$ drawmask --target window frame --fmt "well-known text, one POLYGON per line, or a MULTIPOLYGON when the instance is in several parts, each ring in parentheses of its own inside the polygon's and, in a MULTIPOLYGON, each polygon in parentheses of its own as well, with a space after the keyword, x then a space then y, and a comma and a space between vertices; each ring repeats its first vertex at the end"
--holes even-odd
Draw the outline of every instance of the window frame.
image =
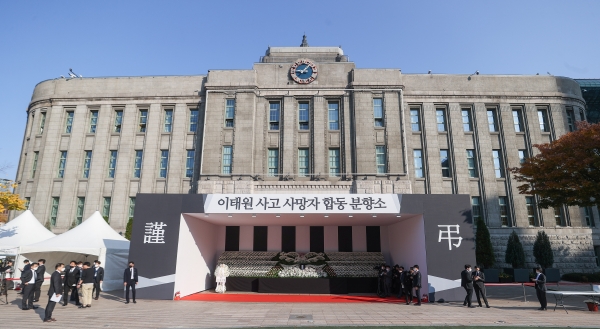
POLYGON ((333 131, 339 131, 340 129, 340 102, 338 101, 328 101, 328 121, 327 119, 328 125, 328 130, 333 131), (332 120, 332 114, 335 116, 334 120, 332 120), (330 107, 335 104, 335 108, 330 107))
POLYGON ((64 133, 66 134, 70 134, 72 133, 72 129, 74 117, 74 111, 72 110, 68 110, 67 112, 66 110, 65 127, 64 133))
POLYGON ((64 171, 65 173, 67 159, 68 153, 67 151, 58 151, 60 152, 59 159, 59 165, 58 169, 57 178, 63 179, 64 177, 64 171))
POLYGON ((134 157, 134 159, 133 178, 141 178, 143 163, 144 150, 135 150, 134 157))
POLYGON ((57 219, 59 205, 60 203, 60 197, 52 197, 51 207, 50 216, 50 225, 55 228, 57 219))
POLYGON ((31 177, 32 179, 35 178, 36 170, 37 172, 37 167, 39 156, 39 151, 34 151, 34 157, 31 170, 31 177))
POLYGON ((109 154, 108 173, 107 178, 114 178, 116 173, 116 168, 118 157, 118 150, 109 150, 109 154))
POLYGON ((477 222, 477 220, 482 218, 482 210, 481 197, 479 196, 472 196, 474 197, 471 197, 472 217, 473 223, 475 226, 477 222))
POLYGON ((421 127, 421 108, 419 107, 413 107, 409 109, 409 113, 411 126, 411 131, 414 132, 421 132, 422 128, 421 127), (413 118, 416 118, 416 122, 414 122, 413 118), (416 113, 416 116, 413 114, 416 113))
POLYGON ((549 119, 548 114, 548 109, 546 108, 537 108, 538 120, 539 126, 542 133, 550 133, 549 119))
POLYGON ((112 199, 111 197, 103 197, 103 207, 102 214, 103 218, 106 217, 108 218, 107 222, 110 223, 110 215, 112 199))
POLYGON ((120 108, 114 110, 115 115, 115 119, 113 125, 113 133, 118 133, 120 134, 122 130, 122 129, 124 110, 120 108))
POLYGON ((195 161, 195 149, 190 149, 186 150, 186 157, 185 174, 185 178, 193 178, 195 161), (191 153, 191 158, 190 155, 190 151, 191 153))
POLYGON ((436 107, 435 109, 436 117, 436 121, 437 129, 438 133, 442 132, 446 132, 448 131, 447 118, 447 112, 445 107, 436 107), (442 121, 440 123, 440 117, 442 121))
POLYGON ((135 208, 136 198, 137 197, 129 197, 128 217, 129 218, 133 218, 135 208))
POLYGON ((329 177, 340 177, 341 171, 341 155, 340 148, 329 148, 328 151, 328 161, 329 173, 329 177))
POLYGON ((413 149, 413 161, 415 174, 415 178, 425 178, 425 172, 423 154, 423 150, 421 149, 413 149))
POLYGON ((567 127, 569 132, 572 132, 576 130, 576 122, 575 113, 572 107, 568 107, 566 110, 567 122, 567 127))
POLYGON ((234 128, 235 124, 235 115, 236 103, 236 99, 232 98, 226 98, 225 100, 224 125, 225 128, 234 128))
POLYGON ((269 131, 279 131, 280 129, 281 117, 281 102, 279 101, 269 101, 269 114, 268 118, 269 126, 269 131))
POLYGON ((495 175, 497 179, 502 179, 506 177, 503 159, 502 151, 499 149, 493 149, 492 152, 493 163, 495 172, 495 175))
POLYGON ((233 153, 232 146, 230 145, 224 145, 222 148, 222 168, 221 173, 224 175, 231 175, 232 173, 232 167, 233 153), (224 151, 229 150, 229 153, 224 151), (230 168, 227 171, 226 168, 230 168))
POLYGON ((137 133, 145 133, 147 132, 148 120, 148 114, 149 110, 144 108, 140 108, 142 109, 138 109, 138 126, 137 133))
POLYGON ((173 131, 173 121, 174 109, 172 108, 165 108, 163 111, 163 133, 172 133, 173 131))
POLYGON ((384 109, 383 98, 381 97, 374 97, 372 103, 373 107, 374 123, 374 127, 378 128, 382 128, 385 127, 384 114, 384 109), (379 104, 375 103, 379 102, 379 104))
POLYGON ((266 151, 268 151, 267 158, 267 170, 268 168, 267 176, 271 177, 275 177, 279 176, 279 149, 277 148, 270 148, 266 151))
POLYGON ((498 116, 497 108, 486 108, 486 115, 488 123, 488 128, 490 133, 499 133, 498 116))
POLYGON ((499 204, 499 208, 500 222, 502 227, 512 227, 511 222, 509 208, 508 202, 508 198, 505 196, 499 196, 498 199, 499 204))
POLYGON ((159 178, 167 178, 168 173, 169 161, 169 150, 160 150, 159 167, 159 178))
POLYGON ((87 179, 89 178, 90 171, 91 167, 92 155, 92 151, 90 150, 84 150, 84 160, 83 167, 82 178, 87 179))
POLYGON ((90 117, 89 118, 89 128, 88 133, 91 134, 95 134, 97 130, 99 117, 99 110, 97 109, 91 109, 89 112, 90 117))
POLYGON ((513 126, 515 130, 515 133, 524 133, 523 112, 521 108, 513 108, 512 111, 513 126))
POLYGON ((560 207, 553 207, 553 214, 555 221, 555 225, 559 227, 567 227, 565 217, 564 207, 562 206, 558 206, 560 207), (558 213, 557 215, 557 211, 558 209, 558 213), (560 220, 560 224, 559 222, 560 220))
POLYGON ((461 108, 461 119, 463 127, 463 132, 473 132, 472 115, 472 110, 471 108, 463 107, 465 108, 461 108), (467 122, 465 122, 465 117, 467 120, 467 122), (466 117, 465 115, 466 112, 466 117))
POLYGON ((306 177, 310 176, 310 152, 308 148, 299 148, 298 151, 298 176, 301 177, 306 177), (304 159, 304 161, 300 160, 304 159), (305 154, 301 154, 304 153, 305 151, 305 154))
POLYGON ((376 145, 375 151, 376 157, 376 171, 377 175, 383 175, 387 174, 387 151, 385 145, 376 145))
POLYGON ((519 149, 518 151, 519 163, 522 164, 523 164, 528 157, 528 150, 526 149, 519 149))
POLYGON ((43 112, 40 112, 41 117, 40 120, 38 133, 39 135, 43 134, 45 128, 45 124, 47 113, 46 111, 41 111, 43 112))
POLYGON ((528 224, 530 226, 535 227, 539 226, 538 218, 537 213, 536 201, 534 196, 525 196, 528 224))
POLYGON ((307 101, 302 101, 298 102, 298 130, 304 131, 309 130, 310 130, 310 103, 307 101), (305 104, 306 108, 302 108, 305 104), (303 112, 305 112, 304 114, 303 116, 303 112))
POLYGON ((466 149, 467 165, 468 172, 469 174, 469 178, 479 178, 479 172, 477 162, 476 152, 475 149, 466 149))
POLYGON ((442 177, 445 178, 452 178, 452 172, 450 154, 450 150, 448 149, 440 149, 440 161, 442 177), (443 162, 444 154, 445 153, 446 162, 446 166, 444 166, 444 160, 443 162))
POLYGON ((75 221, 77 224, 78 225, 82 223, 84 214, 85 212, 85 197, 77 197, 76 216, 75 221))
POLYGON ((190 107, 189 112, 188 132, 196 133, 198 128, 199 114, 199 109, 197 108, 191 108, 190 107), (195 122, 194 120, 195 117, 195 122))

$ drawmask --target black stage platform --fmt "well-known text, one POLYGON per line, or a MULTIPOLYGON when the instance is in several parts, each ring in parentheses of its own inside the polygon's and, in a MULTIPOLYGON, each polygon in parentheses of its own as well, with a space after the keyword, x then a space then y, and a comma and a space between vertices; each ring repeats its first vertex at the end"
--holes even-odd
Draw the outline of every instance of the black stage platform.
POLYGON ((360 293, 376 293, 377 289, 377 278, 259 278, 237 277, 229 277, 226 281, 226 287, 227 291, 239 291, 265 293, 289 293, 312 294, 337 294, 360 293))

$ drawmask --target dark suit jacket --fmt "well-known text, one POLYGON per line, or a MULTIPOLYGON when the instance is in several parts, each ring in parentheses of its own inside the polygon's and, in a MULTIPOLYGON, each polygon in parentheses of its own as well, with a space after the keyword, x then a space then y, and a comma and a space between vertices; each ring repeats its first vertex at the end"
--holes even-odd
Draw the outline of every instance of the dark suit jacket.
POLYGON ((383 275, 384 283, 389 284, 393 283, 392 282, 392 278, 393 274, 392 271, 385 271, 383 275))
POLYGON ((421 288, 421 273, 422 272, 418 271, 414 274, 413 279, 413 287, 421 288))
POLYGON ((31 266, 30 264, 26 264, 23 268, 23 272, 24 272, 28 271, 31 267, 31 266))
MULTIPOLYGON (((104 271, 103 267, 98 267, 96 274, 95 281, 96 282, 104 281, 103 280, 104 275, 104 271)), ((95 267, 94 270, 96 271, 95 267)))
MULTIPOLYGON (((130 268, 126 268, 124 272, 124 282, 130 282, 131 280, 131 275, 130 268)), ((134 277, 133 281, 135 282, 138 282, 138 273, 137 268, 133 267, 134 273, 134 277)))
POLYGON ((55 270, 52 274, 50 280, 50 285, 48 293, 48 296, 52 296, 55 293, 62 294, 62 283, 61 274, 57 271, 55 270))
MULTIPOLYGON (((535 288, 536 290, 547 291, 546 284, 546 276, 542 273, 541 272, 537 281, 535 281, 535 288)), ((537 273, 536 276, 537 278, 537 273)))
POLYGON ((461 272, 461 286, 467 289, 473 289, 473 279, 469 272, 466 269, 461 272))
POLYGON ((65 270, 65 282, 68 286, 72 286, 78 282, 80 277, 80 271, 79 267, 75 266, 73 271, 71 274, 70 270, 72 270, 70 268, 65 270))
POLYGON ((404 282, 404 287, 408 289, 412 288, 413 284, 413 279, 414 277, 409 273, 411 272, 407 271, 404 274, 404 279, 403 284, 404 282))
POLYGON ((485 276, 483 272, 479 271, 480 272, 476 271, 472 272, 472 277, 474 281, 474 285, 478 288, 483 289, 484 287, 485 280, 485 276), (480 276, 478 280, 474 280, 476 276, 480 276))
POLYGON ((36 282, 42 282, 44 281, 45 271, 45 265, 39 265, 37 271, 36 270, 37 275, 36 282))
POLYGON ((33 277, 33 273, 31 269, 29 269, 29 270, 21 272, 21 279, 23 286, 26 282, 27 284, 33 277))

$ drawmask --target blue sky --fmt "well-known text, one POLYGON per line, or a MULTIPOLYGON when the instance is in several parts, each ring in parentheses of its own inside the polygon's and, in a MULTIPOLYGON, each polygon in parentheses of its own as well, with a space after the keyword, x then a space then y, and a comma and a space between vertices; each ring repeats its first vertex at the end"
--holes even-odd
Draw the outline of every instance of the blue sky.
POLYGON ((399 68, 404 73, 472 73, 478 70, 483 74, 550 74, 578 78, 600 78, 600 1, 368 1, 148 1, 16 1, 2 0, 0 6, 0 165, 12 165, 0 178, 15 178, 26 120, 26 110, 34 87, 38 82, 67 74, 69 68, 84 76, 192 75, 205 73, 210 69, 250 69, 269 46, 299 46, 303 32, 312 46, 340 46, 360 68, 399 68))

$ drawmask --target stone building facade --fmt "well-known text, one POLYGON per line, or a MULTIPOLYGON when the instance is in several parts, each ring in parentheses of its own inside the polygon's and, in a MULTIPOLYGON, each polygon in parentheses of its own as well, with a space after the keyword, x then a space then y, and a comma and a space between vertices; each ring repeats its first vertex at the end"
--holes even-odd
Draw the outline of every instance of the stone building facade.
MULTIPOLYGON (((520 195, 508 169, 519 165, 521 159, 535 153, 534 144, 548 142, 573 129, 576 121, 585 120, 585 104, 578 84, 570 78, 546 76, 404 74, 398 69, 360 69, 337 47, 309 47, 304 41, 302 47, 270 47, 260 61, 247 70, 211 70, 205 76, 131 77, 53 79, 37 84, 27 111, 28 116, 17 180, 19 193, 28 199, 30 209, 43 222, 49 221, 56 232, 62 232, 99 209, 117 231, 123 231, 131 215, 137 193, 369 193, 470 194, 473 200, 473 215, 483 217, 492 230, 498 261, 503 261, 504 239, 515 228, 524 238, 544 228, 565 251, 557 259, 575 256, 583 264, 575 269, 596 270, 595 246, 600 246, 600 231, 595 227, 600 218, 597 208, 564 207, 557 209, 538 209, 535 197, 520 195), (561 245, 575 236, 586 243, 561 245)), ((559 267, 572 269, 568 261, 559 260, 559 267)))

